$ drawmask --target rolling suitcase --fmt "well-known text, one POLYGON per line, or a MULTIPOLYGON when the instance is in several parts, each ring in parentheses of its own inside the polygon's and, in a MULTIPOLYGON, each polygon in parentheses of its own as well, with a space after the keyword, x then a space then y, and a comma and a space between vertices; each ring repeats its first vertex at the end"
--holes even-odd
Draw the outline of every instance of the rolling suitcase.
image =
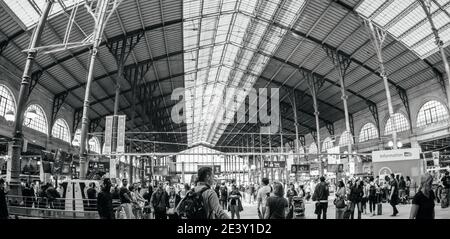
POLYGON ((377 205, 377 215, 382 215, 382 205, 383 204, 379 203, 377 205))

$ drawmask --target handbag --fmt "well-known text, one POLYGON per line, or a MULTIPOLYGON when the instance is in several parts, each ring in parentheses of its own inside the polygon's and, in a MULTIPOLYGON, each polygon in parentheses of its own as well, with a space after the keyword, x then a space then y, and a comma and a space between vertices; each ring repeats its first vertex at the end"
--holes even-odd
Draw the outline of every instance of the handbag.
POLYGON ((317 202, 315 204, 315 212, 314 213, 318 215, 320 212, 320 204, 321 203, 317 202))
POLYGON ((346 207, 346 204, 344 199, 340 198, 339 199, 335 199, 334 202, 334 206, 335 204, 336 208, 341 209, 346 207))

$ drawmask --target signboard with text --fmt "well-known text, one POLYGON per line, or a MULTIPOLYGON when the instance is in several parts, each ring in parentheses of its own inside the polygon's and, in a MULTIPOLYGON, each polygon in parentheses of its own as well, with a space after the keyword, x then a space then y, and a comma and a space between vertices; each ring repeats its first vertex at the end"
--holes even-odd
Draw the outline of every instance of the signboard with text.
POLYGON ((379 162, 400 161, 411 160, 420 159, 420 155, 421 149, 419 148, 411 148, 409 149, 399 149, 395 150, 377 151, 373 151, 372 154, 372 162, 376 163, 379 162))
POLYGON ((113 120, 113 116, 108 116, 106 117, 105 126, 105 139, 103 153, 107 154, 111 153, 112 147, 112 132, 113 120))
POLYGON ((291 172, 294 173, 309 173, 310 171, 310 165, 306 165, 306 164, 304 165, 292 165, 291 168, 291 172))
POLYGON ((285 168, 286 166, 286 165, 285 161, 270 161, 266 160, 265 162, 264 160, 264 168, 285 168))
POLYGON ((124 153, 125 151, 125 138, 126 120, 126 115, 120 115, 122 116, 118 116, 118 123, 117 142, 117 148, 116 152, 119 153, 124 153))

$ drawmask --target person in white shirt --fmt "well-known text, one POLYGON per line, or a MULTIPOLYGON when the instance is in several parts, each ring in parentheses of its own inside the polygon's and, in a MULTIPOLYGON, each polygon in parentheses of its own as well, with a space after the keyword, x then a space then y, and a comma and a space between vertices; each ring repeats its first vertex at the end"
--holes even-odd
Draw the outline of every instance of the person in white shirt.
POLYGON ((257 196, 257 205, 258 215, 260 219, 264 219, 263 218, 265 214, 266 206, 266 201, 268 197, 270 197, 272 190, 271 186, 269 186, 269 179, 267 178, 263 178, 261 187, 258 189, 257 196))

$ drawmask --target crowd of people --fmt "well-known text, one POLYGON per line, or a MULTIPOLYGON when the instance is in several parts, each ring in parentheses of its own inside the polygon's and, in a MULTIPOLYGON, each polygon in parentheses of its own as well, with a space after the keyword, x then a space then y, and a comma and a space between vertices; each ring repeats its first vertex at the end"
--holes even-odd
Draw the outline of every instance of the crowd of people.
MULTIPOLYGON (((184 218, 203 219, 240 219, 244 203, 256 205, 258 217, 262 219, 294 219, 294 201, 298 199, 302 202, 312 202, 315 207, 314 212, 318 219, 326 219, 330 201, 334 204, 336 219, 361 219, 364 213, 372 217, 383 214, 382 203, 389 203, 392 208, 392 217, 399 215, 398 204, 411 204, 410 219, 433 219, 435 203, 441 201, 442 207, 448 207, 448 201, 450 185, 449 171, 440 179, 443 189, 437 194, 433 176, 427 173, 421 177, 419 190, 411 191, 413 185, 410 178, 392 174, 383 178, 377 177, 354 178, 347 180, 340 180, 333 184, 323 176, 309 182, 284 184, 279 182, 272 182, 264 177, 259 184, 238 185, 233 181, 228 182, 224 181, 216 182, 211 168, 206 167, 199 169, 196 182, 191 184, 172 184, 168 182, 155 182, 149 185, 144 185, 139 183, 129 184, 127 179, 123 179, 120 185, 113 185, 110 179, 104 179, 98 190, 95 183, 90 183, 85 192, 85 211, 97 211, 101 219, 180 219, 184 218)), ((24 184, 22 191, 23 200, 20 205, 26 207, 54 209, 63 209, 63 204, 61 198, 63 191, 61 184, 55 187, 51 184, 45 184, 39 188, 31 184, 24 184)), ((7 202, 6 198, 8 188, 4 180, 0 178, 0 218, 8 218, 7 202)))

